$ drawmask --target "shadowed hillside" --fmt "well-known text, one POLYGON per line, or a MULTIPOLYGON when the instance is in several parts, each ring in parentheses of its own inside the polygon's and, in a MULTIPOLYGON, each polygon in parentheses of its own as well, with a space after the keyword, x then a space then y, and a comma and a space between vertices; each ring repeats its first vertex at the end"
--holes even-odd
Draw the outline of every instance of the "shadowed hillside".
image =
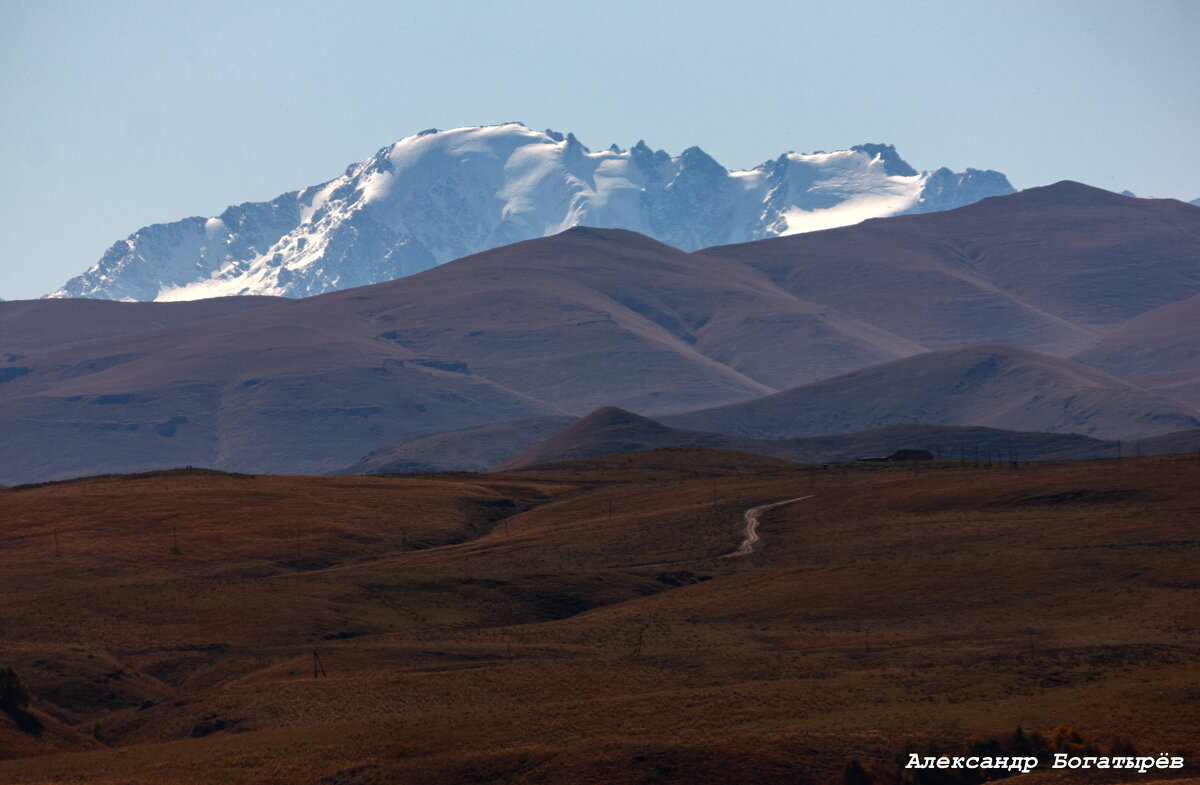
POLYGON ((494 468, 499 471, 540 464, 568 461, 604 455, 683 446, 740 449, 737 440, 714 433, 707 434, 670 428, 655 421, 615 407, 605 407, 589 414, 534 447, 511 457, 494 468))
MULTIPOLYGON (((706 447, 774 457, 805 464, 851 461, 870 457, 885 457, 902 450, 927 450, 934 458, 992 462, 1017 459, 1027 461, 1109 458, 1119 456, 1119 445, 1079 435, 1008 431, 981 427, 953 427, 918 425, 902 425, 848 434, 777 440, 748 438, 673 428, 610 406, 591 413, 545 441, 497 465, 498 471, 606 455, 679 447, 706 447)), ((1188 436, 1181 434, 1181 441, 1164 439, 1158 452, 1170 452, 1169 446, 1188 443, 1188 436)), ((1156 440, 1146 440, 1146 455, 1154 453, 1149 444, 1156 440)))
POLYGON ((1161 307, 1136 317, 1071 358, 1077 361, 1135 383, 1191 406, 1200 406, 1200 321, 1200 297, 1192 297, 1186 300, 1161 307))
POLYGON ((1086 367, 1046 355, 997 345, 922 354, 747 402, 662 418, 668 425, 759 438, 777 439, 858 431, 905 423, 986 426, 1011 430, 1075 432, 1099 438, 1128 439, 1200 426, 1194 409, 1086 367))
POLYGON ((702 254, 748 262, 788 292, 823 304, 935 350, 973 344, 998 343, 1057 354, 1080 350, 1101 334, 1142 313, 1200 293, 1200 209, 1175 200, 1135 199, 1066 180, 931 216, 909 216, 867 221, 855 227, 705 250, 702 254))
POLYGON ((398 441, 370 453, 354 464, 336 472, 340 474, 381 474, 448 471, 488 471, 516 453, 529 448, 575 422, 575 418, 548 416, 493 423, 474 428, 431 434, 398 441))
MULTIPOLYGON (((630 231, 583 228, 470 256, 408 278, 298 301, 254 300, 198 303, 0 303, 0 442, 6 447, 0 482, 13 483, 187 465, 252 472, 321 473, 336 470, 397 441, 529 417, 578 417, 600 406, 617 406, 651 418, 733 404, 808 385, 842 384, 846 374, 869 367, 862 389, 807 387, 803 421, 736 433, 771 437, 837 433, 900 423, 965 424, 1126 438, 1190 428, 1195 368, 1171 361, 1172 375, 1153 384, 1184 403, 1171 403, 1084 373, 1019 350, 1071 353, 1085 348, 1139 314, 1200 294, 1200 210, 1180 202, 1132 199, 1068 182, 941 213, 897 217, 839 229, 687 254, 630 231), (928 350, 997 343, 1019 348, 1005 356, 1005 379, 989 378, 987 401, 978 392, 950 401, 954 388, 972 389, 974 366, 925 368, 917 359, 928 350), (921 401, 907 379, 885 376, 896 367, 930 375, 921 401)), ((1112 346, 1137 354, 1154 343, 1117 337, 1112 346)), ((673 420, 668 423, 706 431, 726 430, 725 425, 673 420)), ((410 467, 426 465, 418 446, 397 460, 410 467)), ((1142 362, 1104 356, 1105 367, 1142 362)))

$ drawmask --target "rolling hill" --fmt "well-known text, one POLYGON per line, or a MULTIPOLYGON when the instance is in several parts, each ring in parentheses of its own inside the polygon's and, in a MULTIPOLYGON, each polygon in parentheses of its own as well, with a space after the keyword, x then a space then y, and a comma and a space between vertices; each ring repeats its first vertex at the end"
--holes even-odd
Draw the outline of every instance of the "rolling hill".
POLYGON ((494 475, 380 478, 250 476, 191 470, 105 477, 1 490, 6 540, 0 551, 0 614, 4 627, 3 658, 32 693, 29 709, 46 727, 41 739, 19 729, 0 711, 0 783, 364 785, 399 782, 588 785, 829 785, 852 757, 877 774, 871 785, 900 781, 895 759, 914 740, 951 755, 966 744, 1006 745, 1015 735, 1045 739, 1045 761, 1021 782, 1196 782, 1194 748, 1200 713, 1192 694, 1200 661, 1200 609, 1195 599, 1200 466, 1194 457, 990 467, 940 465, 919 473, 850 465, 804 472, 779 460, 705 449, 678 449, 583 460, 494 475), (1088 780, 1050 767, 1051 754, 1085 744, 1185 757, 1189 768, 1166 780, 1127 770, 1088 780), (747 509, 797 498, 760 516, 758 547, 744 557, 722 558, 743 541, 747 509))
POLYGON ((703 254, 747 262, 792 295, 822 303, 934 350, 984 343, 998 343, 1060 355, 1083 349, 1100 335, 1145 312, 1200 293, 1200 210, 1176 200, 1137 199, 1066 181, 930 216, 908 216, 868 221, 851 228, 705 250, 703 254))
POLYGON ((668 425, 756 438, 779 439, 853 432, 901 424, 978 425, 1011 430, 1077 433, 1104 439, 1128 439, 1199 427, 1198 413, 1191 408, 1086 367, 1040 353, 993 345, 923 354, 858 371, 750 401, 662 418, 668 425))
MULTIPOLYGON (((325 472, 351 463, 369 451, 399 439, 523 417, 585 413, 598 405, 618 404, 653 414, 739 400, 774 391, 770 381, 790 381, 802 368, 832 370, 919 352, 922 348, 865 324, 798 301, 744 267, 688 254, 621 230, 574 229, 555 237, 506 247, 394 282, 300 301, 270 301, 243 312, 161 327, 139 321, 113 328, 111 337, 29 350, 20 336, 0 335, 0 375, 10 404, 0 416, 0 433, 14 456, 0 478, 14 482, 181 465, 209 466, 240 471, 325 472), (728 356, 709 344, 727 340, 744 347, 744 354, 728 356)), ((140 304, 109 304, 133 312, 140 304)), ((67 311, 83 300, 60 303, 67 311)), ((3 309, 29 306, 4 302, 3 309)))
MULTIPOLYGON (((1194 427, 1193 409, 1104 376, 1026 350, 1073 353, 1120 328, 1131 316, 1200 294, 1200 211, 1179 202, 1131 199, 1067 182, 942 212, 869 221, 858 226, 687 253, 626 230, 579 228, 470 256, 403 279, 296 301, 265 298, 188 303, 0 302, 0 438, 7 447, 0 482, 12 483, 191 464, 251 472, 329 472, 398 440, 529 417, 577 417, 607 405, 658 418, 744 402, 808 385, 803 410, 780 414, 787 424, 760 423, 741 435, 776 437, 841 433, 900 423, 967 424, 1128 438, 1194 427), (995 343, 1015 346, 991 372, 977 363, 918 358, 929 350, 995 343), (846 373, 877 368, 847 382, 846 373)), ((734 425, 667 423, 710 432, 734 425)))
POLYGON ((397 441, 373 451, 352 465, 338 469, 334 473, 351 475, 457 471, 486 472, 517 453, 532 447, 575 422, 575 418, 567 416, 546 416, 493 423, 471 428, 423 435, 397 441))
MULTIPOLYGON (((119 303, 105 300, 67 301, 49 299, 7 302, 0 310, 0 352, 29 351, 98 339, 110 339, 134 333, 171 327, 180 327, 209 318, 241 313, 280 302, 279 298, 246 296, 193 301, 181 307, 176 304, 150 303, 119 303)), ((11 363, 19 361, 10 356, 4 359, 11 363)))
POLYGON ((513 418, 557 413, 555 408, 477 377, 447 370, 393 344, 343 330, 335 322, 312 322, 286 302, 240 314, 25 352, 0 370, 7 402, 0 416, 0 437, 7 449, 0 476, 12 483, 188 465, 259 471, 287 468, 299 472, 319 472, 348 462, 381 443, 425 426, 437 430, 480 424, 504 410, 513 418))
MULTIPOLYGON (((927 450, 936 458, 989 463, 1015 458, 1024 461, 1093 459, 1119 456, 1117 444, 1079 435, 1009 431, 991 428, 920 425, 900 425, 849 434, 787 439, 757 439, 675 428, 610 406, 593 412, 539 444, 513 456, 494 467, 497 472, 608 455, 683 447, 729 450, 790 460, 802 464, 822 464, 888 456, 900 450, 927 450)), ((1162 446, 1189 443, 1189 436, 1181 435, 1179 439, 1162 441, 1162 446)), ((1147 440, 1147 455, 1153 452, 1148 443, 1155 440, 1147 440)))
POLYGON ((1192 406, 1200 406, 1200 295, 1182 301, 1168 304, 1135 317, 1071 358, 1076 361, 1135 383, 1192 406))

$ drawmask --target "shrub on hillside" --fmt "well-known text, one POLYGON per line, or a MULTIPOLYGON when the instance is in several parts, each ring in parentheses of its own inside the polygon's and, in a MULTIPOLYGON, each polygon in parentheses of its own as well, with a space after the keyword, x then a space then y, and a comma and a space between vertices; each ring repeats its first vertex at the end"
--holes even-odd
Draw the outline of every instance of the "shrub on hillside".
MULTIPOLYGON (((895 758, 896 767, 895 778, 905 785, 979 785, 985 781, 1007 778, 1019 772, 1007 769, 935 768, 907 768, 906 764, 914 753, 921 759, 940 756, 989 758, 1036 758, 1043 767, 1051 764, 1055 753, 1096 755, 1098 746, 1072 727, 1061 725, 1054 728, 1049 738, 1037 732, 1028 733, 1018 726, 1011 734, 998 736, 984 736, 977 734, 968 737, 958 746, 948 746, 928 739, 922 743, 907 740, 895 758)), ((1133 748, 1126 739, 1122 746, 1133 748)))
POLYGON ((7 711, 18 708, 23 708, 29 704, 30 696, 28 690, 18 677, 13 668, 4 666, 0 671, 0 709, 7 711))
POLYGON ((876 779, 868 769, 857 759, 850 759, 843 766, 835 782, 835 785, 875 785, 876 779))
POLYGON ((1054 751, 1074 755, 1098 755, 1098 746, 1083 737, 1081 733, 1072 727, 1063 725, 1059 725, 1052 730, 1051 741, 1054 751))
POLYGON ((40 735, 43 729, 42 723, 32 714, 25 710, 31 701, 31 696, 28 690, 18 677, 13 668, 7 666, 0 669, 0 710, 12 718, 22 732, 36 736, 40 735))

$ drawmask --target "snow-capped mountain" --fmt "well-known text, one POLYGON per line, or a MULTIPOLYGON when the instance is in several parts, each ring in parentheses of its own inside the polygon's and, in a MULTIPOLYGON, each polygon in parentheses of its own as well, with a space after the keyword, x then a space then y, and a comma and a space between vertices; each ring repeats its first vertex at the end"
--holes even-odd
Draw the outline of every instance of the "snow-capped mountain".
POLYGON ((185 300, 227 295, 266 294, 300 297, 402 277, 472 253, 523 240, 555 234, 576 225, 631 229, 685 250, 844 226, 869 218, 949 209, 1014 191, 1004 174, 981 170, 916 172, 888 145, 864 145, 833 153, 785 154, 748 171, 729 171, 695 146, 674 157, 639 142, 631 148, 592 152, 572 135, 535 131, 515 122, 505 125, 426 131, 393 144, 331 181, 261 203, 246 203, 209 218, 197 217, 146 227, 112 246, 98 263, 50 296, 135 300, 185 300))

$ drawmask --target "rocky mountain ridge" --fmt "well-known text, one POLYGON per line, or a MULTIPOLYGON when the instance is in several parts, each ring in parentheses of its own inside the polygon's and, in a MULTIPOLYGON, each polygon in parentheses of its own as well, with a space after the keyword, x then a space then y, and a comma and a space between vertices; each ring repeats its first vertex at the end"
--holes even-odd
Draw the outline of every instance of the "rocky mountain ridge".
POLYGON ((729 171, 696 146, 675 157, 640 142, 629 149, 590 150, 574 137, 513 124, 422 132, 384 148, 332 180, 263 202, 232 206, 219 215, 148 226, 115 243, 94 266, 49 296, 148 301, 259 294, 301 297, 404 277, 466 255, 520 241, 552 235, 576 225, 630 229, 686 251, 847 225, 872 217, 946 210, 1014 190, 1002 173, 981 170, 916 172, 889 145, 869 144, 830 153, 787 153, 747 171, 729 171))

